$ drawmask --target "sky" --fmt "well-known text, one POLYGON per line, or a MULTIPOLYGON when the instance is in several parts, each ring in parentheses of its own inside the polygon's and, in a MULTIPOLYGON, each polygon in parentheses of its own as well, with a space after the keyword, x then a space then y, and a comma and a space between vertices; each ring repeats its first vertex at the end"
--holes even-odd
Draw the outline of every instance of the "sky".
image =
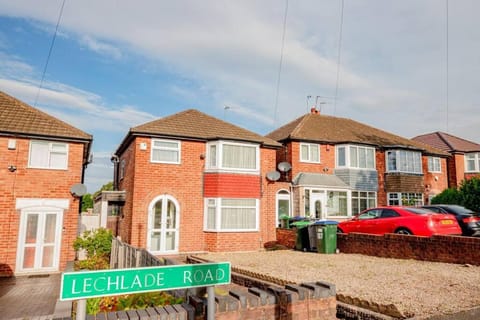
POLYGON ((60 17, 63 0, 0 0, 0 90, 67 122, 94 136, 93 161, 87 168, 85 182, 89 193, 93 193, 114 177, 110 158, 131 127, 192 108, 263 135, 305 114, 315 103, 321 113, 355 120, 407 138, 440 130, 480 144, 479 90, 480 58, 480 29, 478 21, 480 2, 475 0, 409 0, 395 1, 373 0, 347 0, 343 1, 321 0, 253 0, 231 1, 156 0, 130 1, 125 0, 79 1, 66 0, 60 17), (58 31, 47 63, 58 20, 58 31))

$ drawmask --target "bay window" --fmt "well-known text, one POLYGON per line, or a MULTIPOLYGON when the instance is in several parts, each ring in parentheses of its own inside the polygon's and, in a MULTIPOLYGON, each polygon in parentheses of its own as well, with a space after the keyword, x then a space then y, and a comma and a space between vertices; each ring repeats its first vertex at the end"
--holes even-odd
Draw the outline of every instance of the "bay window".
POLYGON ((465 155, 465 172, 480 172, 480 153, 468 153, 466 154, 465 155))
POLYGON ((249 198, 243 199, 213 198, 209 198, 205 200, 205 210, 206 214, 205 219, 205 229, 208 231, 258 231, 258 222, 259 216, 258 211, 259 203, 258 199, 253 199, 249 198))
POLYGON ((375 148, 371 147, 358 146, 352 145, 340 145, 336 147, 336 158, 337 162, 336 164, 338 168, 345 167, 359 169, 375 169, 375 148))
POLYGON ((391 150, 386 152, 387 172, 397 172, 422 174, 421 157, 421 152, 402 150, 391 150))
POLYGON ((259 172, 259 146, 254 144, 249 144, 221 141, 214 142, 208 143, 207 148, 207 169, 233 171, 259 172))

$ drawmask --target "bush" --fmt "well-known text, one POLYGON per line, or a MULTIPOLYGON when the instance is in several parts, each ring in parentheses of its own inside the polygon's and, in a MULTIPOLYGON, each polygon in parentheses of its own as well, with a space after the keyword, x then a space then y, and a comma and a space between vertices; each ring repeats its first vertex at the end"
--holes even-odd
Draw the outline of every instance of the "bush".
POLYGON ((462 182, 459 189, 462 199, 462 205, 471 210, 476 212, 480 212, 480 178, 474 177, 473 178, 464 180, 462 182))
POLYGON ((77 251, 84 249, 87 255, 87 260, 77 261, 77 268, 80 269, 96 270, 107 269, 109 268, 109 264, 113 235, 111 231, 103 228, 100 228, 93 231, 86 231, 74 241, 73 247, 77 251))
POLYGON ((462 196, 460 192, 455 188, 449 188, 442 191, 442 192, 431 199, 431 204, 461 204, 462 202, 462 196))

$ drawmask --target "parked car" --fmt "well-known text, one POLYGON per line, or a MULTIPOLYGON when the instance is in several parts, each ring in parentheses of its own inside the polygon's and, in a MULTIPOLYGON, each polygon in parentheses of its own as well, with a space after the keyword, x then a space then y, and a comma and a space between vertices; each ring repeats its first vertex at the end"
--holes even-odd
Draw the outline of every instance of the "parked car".
POLYGON ((476 213, 462 206, 458 205, 451 205, 438 204, 434 205, 426 205, 421 208, 425 208, 434 212, 454 215, 458 223, 462 230, 462 235, 471 236, 480 236, 480 213, 476 213))
POLYGON ((454 216, 445 214, 438 214, 426 209, 413 207, 391 206, 386 207, 379 207, 365 210, 350 220, 339 223, 337 228, 338 232, 347 233, 354 232, 374 234, 378 234, 393 233, 411 235, 428 236, 440 234, 447 235, 461 235, 461 230, 454 216))

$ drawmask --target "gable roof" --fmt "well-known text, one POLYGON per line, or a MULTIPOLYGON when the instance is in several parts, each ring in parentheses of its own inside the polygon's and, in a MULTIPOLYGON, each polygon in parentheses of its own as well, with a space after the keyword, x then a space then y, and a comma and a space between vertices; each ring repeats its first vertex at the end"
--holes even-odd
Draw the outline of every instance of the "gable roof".
POLYGON ((1 91, 0 92, 0 134, 5 135, 30 136, 35 136, 39 138, 46 137, 61 139, 68 139, 83 140, 90 143, 92 139, 92 136, 62 121, 27 104, 1 91))
POLYGON ((310 113, 300 117, 268 134, 266 136, 280 142, 293 140, 300 141, 307 141, 332 144, 351 143, 362 144, 385 148, 403 148, 420 150, 430 154, 446 156, 449 155, 443 151, 417 141, 411 140, 361 123, 350 119, 318 114, 319 113, 310 113))
POLYGON ((480 152, 480 144, 476 143, 442 132, 434 132, 426 134, 417 136, 411 139, 417 141, 418 141, 444 151, 447 152, 480 152))
POLYGON ((281 146, 278 142, 250 131, 211 116, 194 109, 189 109, 184 111, 137 126, 130 129, 129 132, 117 150, 117 152, 121 152, 129 143, 133 136, 140 136, 144 135, 148 136, 201 141, 209 141, 222 139, 258 143, 264 146, 277 148, 281 146))

